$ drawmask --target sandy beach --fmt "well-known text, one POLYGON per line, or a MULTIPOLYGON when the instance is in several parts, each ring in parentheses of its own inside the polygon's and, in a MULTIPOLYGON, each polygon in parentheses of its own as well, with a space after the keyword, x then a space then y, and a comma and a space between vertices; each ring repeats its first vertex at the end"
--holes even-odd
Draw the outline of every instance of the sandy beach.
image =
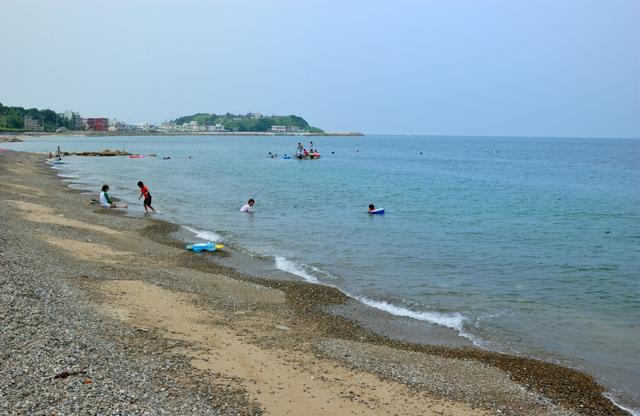
POLYGON ((463 348, 410 344, 383 337, 327 312, 325 306, 346 303, 346 297, 336 289, 307 283, 256 278, 216 264, 207 257, 233 255, 225 252, 195 254, 184 250, 184 243, 173 238, 178 226, 149 217, 128 217, 124 211, 103 209, 89 204, 90 197, 67 187, 45 163, 43 155, 2 151, 0 158, 0 331, 3 358, 0 364, 0 414, 15 414, 362 415, 626 415, 601 394, 605 390, 588 375, 559 365, 467 347, 463 348))

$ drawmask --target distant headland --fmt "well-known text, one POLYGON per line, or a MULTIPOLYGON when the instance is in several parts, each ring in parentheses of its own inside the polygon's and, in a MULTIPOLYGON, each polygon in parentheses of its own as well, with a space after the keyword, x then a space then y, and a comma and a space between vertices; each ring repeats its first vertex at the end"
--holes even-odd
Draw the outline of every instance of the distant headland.
POLYGON ((103 117, 83 117, 77 112, 70 110, 58 114, 54 110, 4 106, 0 102, 0 134, 39 134, 70 133, 86 135, 112 135, 116 136, 139 135, 231 135, 246 136, 260 135, 269 136, 292 135, 317 136, 362 136, 360 132, 327 132, 317 127, 310 126, 304 118, 294 115, 283 116, 275 115, 267 116, 260 113, 235 114, 227 113, 222 115, 202 113, 184 116, 156 125, 146 122, 131 124, 113 118, 103 117))

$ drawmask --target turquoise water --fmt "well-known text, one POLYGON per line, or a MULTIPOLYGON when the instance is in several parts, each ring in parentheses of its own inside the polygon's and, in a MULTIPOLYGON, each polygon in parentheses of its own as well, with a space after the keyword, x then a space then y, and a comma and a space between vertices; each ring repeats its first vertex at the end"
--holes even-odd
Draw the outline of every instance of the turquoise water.
POLYGON ((157 153, 160 157, 135 160, 124 158, 68 158, 61 170, 76 186, 97 191, 102 183, 110 183, 113 195, 131 201, 137 201, 136 182, 141 178, 149 187, 161 218, 185 225, 206 239, 218 238, 305 280, 336 286, 367 305, 418 322, 442 324, 482 347, 539 357, 588 371, 606 385, 618 403, 640 409, 640 156, 640 140, 594 139, 484 138, 373 136, 349 138, 313 138, 323 157, 313 161, 270 159, 267 152, 293 154, 300 137, 189 137, 41 138, 2 146, 22 150, 51 151, 59 144, 63 150, 97 150, 120 147, 135 153, 157 153), (256 198, 255 214, 240 214, 239 207, 250 197, 256 198), (387 209, 385 216, 370 216, 365 213, 368 203, 387 209))

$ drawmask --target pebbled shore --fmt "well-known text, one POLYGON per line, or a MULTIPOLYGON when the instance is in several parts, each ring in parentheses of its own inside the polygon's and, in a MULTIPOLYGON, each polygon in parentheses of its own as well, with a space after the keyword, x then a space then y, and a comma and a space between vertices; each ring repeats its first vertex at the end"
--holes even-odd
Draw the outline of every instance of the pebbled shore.
POLYGON ((326 313, 324 306, 346 302, 346 297, 336 289, 299 282, 258 279, 215 264, 207 254, 198 255, 184 251, 181 243, 170 238, 177 226, 147 218, 130 218, 115 210, 109 211, 87 205, 88 197, 66 187, 43 162, 43 155, 0 152, 0 365, 0 414, 173 414, 195 415, 324 414, 472 415, 492 414, 529 415, 626 415, 601 394, 603 389, 585 374, 556 365, 470 348, 453 348, 408 344, 381 337, 343 318, 326 313))

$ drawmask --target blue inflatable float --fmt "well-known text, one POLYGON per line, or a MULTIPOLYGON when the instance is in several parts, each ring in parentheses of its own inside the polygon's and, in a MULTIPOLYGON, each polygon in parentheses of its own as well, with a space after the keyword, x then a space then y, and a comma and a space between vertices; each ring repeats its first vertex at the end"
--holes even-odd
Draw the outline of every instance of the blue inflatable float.
POLYGON ((209 242, 205 243, 201 243, 185 245, 187 250, 191 250, 195 252, 207 251, 211 252, 215 251, 224 247, 224 245, 218 243, 209 242))
POLYGON ((371 210, 367 212, 372 215, 379 214, 381 214, 380 215, 385 213, 385 209, 383 208, 378 208, 380 209, 371 210))

